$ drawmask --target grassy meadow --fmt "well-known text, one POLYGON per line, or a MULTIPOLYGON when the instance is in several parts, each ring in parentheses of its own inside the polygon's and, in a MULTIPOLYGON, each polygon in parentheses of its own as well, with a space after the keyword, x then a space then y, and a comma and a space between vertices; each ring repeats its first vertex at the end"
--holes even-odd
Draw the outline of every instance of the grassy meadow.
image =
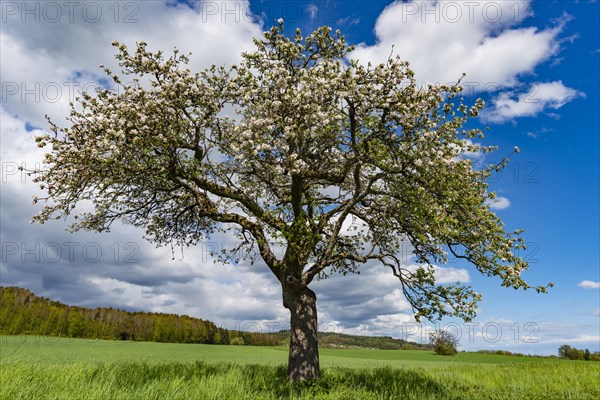
POLYGON ((317 383, 290 384, 286 382, 287 349, 282 347, 229 346, 93 340, 24 336, 2 336, 0 340, 0 399, 275 399, 280 398, 317 399, 600 399, 600 363, 469 353, 460 353, 455 357, 442 357, 427 351, 320 349, 323 378, 317 383))

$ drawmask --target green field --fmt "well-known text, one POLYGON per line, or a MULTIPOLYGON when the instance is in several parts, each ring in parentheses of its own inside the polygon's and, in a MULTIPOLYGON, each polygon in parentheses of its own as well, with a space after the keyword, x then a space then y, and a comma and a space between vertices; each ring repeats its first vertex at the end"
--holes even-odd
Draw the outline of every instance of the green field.
POLYGON ((227 346, 188 344, 170 344, 143 342, 129 342, 20 336, 0 337, 0 399, 265 399, 288 398, 321 399, 593 399, 600 398, 600 365, 596 363, 537 358, 465 353, 449 358, 422 351, 321 349, 320 353, 324 377, 317 383, 288 384, 285 380, 287 349, 282 347, 227 346))

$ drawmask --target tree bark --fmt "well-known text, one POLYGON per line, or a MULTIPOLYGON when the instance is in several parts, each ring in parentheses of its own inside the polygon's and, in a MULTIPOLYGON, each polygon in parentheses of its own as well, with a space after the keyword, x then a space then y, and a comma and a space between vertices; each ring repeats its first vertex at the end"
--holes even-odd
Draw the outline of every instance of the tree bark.
POLYGON ((319 379, 320 375, 317 332, 317 320, 316 297, 315 293, 307 287, 301 288, 289 288, 284 287, 283 294, 284 306, 290 310, 291 317, 290 319, 291 333, 288 364, 288 379, 291 381, 312 380, 319 379))

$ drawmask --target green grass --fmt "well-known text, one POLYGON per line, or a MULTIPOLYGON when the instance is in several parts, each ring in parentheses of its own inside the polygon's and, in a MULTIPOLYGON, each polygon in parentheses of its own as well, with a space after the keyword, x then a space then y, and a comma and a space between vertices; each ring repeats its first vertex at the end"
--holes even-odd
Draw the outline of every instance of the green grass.
POLYGON ((268 399, 287 398, 320 399, 595 399, 600 397, 600 366, 596 363, 494 355, 462 353, 452 358, 441 357, 425 351, 400 351, 321 349, 323 377, 318 383, 287 384, 285 376, 287 349, 278 347, 223 346, 151 343, 29 337, 1 337, 0 342, 0 399, 268 399))

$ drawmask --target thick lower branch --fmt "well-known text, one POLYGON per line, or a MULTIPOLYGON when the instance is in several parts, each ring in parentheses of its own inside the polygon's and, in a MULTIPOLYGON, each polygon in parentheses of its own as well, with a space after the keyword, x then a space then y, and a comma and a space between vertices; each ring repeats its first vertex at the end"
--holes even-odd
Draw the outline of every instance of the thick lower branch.
POLYGON ((199 191, 184 181, 178 181, 183 187, 194 195, 197 203, 199 216, 212 219, 213 221, 227 223, 233 223, 237 224, 252 234, 257 243, 260 255, 273 273, 277 277, 280 282, 283 278, 281 269, 279 267, 280 262, 273 253, 269 245, 265 234, 261 225, 250 220, 246 217, 235 213, 220 213, 212 202, 205 193, 199 191))

